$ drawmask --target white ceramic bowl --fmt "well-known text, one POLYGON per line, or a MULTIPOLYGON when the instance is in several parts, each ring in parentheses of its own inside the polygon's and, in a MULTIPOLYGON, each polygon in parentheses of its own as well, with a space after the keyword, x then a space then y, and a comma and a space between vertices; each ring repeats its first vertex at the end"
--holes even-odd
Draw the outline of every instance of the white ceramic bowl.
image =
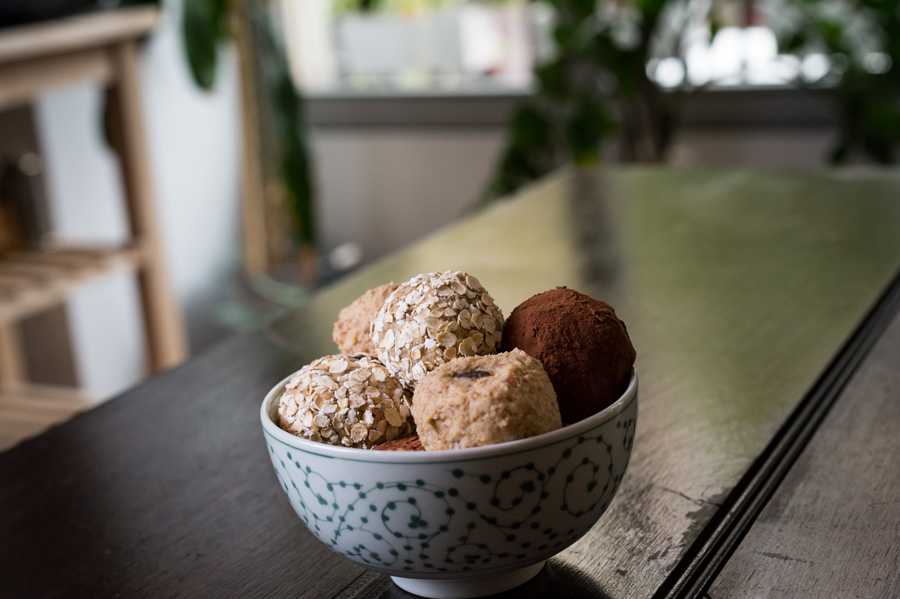
POLYGON ((304 440, 277 427, 277 406, 287 378, 272 389, 262 403, 260 416, 272 464, 291 505, 310 530, 331 549, 362 566, 390 575, 400 588, 427 597, 478 597, 510 589, 537 575, 546 560, 581 538, 608 508, 625 473, 633 445, 637 412, 637 376, 634 372, 626 391, 612 406, 584 420, 536 437, 477 448, 416 452, 376 451, 340 447, 304 440))

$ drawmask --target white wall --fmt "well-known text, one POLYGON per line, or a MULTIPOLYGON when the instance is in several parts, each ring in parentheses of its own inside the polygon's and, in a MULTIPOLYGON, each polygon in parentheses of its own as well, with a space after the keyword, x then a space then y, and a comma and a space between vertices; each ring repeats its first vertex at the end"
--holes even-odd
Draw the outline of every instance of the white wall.
POLYGON ((678 136, 670 151, 670 160, 675 164, 686 166, 746 166, 788 168, 811 168, 825 166, 828 152, 836 138, 836 131, 828 127, 811 129, 783 129, 767 128, 736 133, 733 129, 707 130, 687 130, 678 136))
MULTIPOLYGON (((350 241, 362 246, 364 261, 373 260, 448 223, 463 213, 467 206, 484 191, 505 140, 505 130, 497 127, 458 129, 447 127, 408 129, 396 128, 329 128, 315 130, 313 137, 319 192, 319 224, 322 243, 327 248, 350 241)), ((683 130, 677 137, 671 151, 671 162, 683 166, 744 166, 806 168, 822 166, 835 132, 825 128, 808 130, 767 128, 739 131, 732 128, 683 130)))
POLYGON ((494 129, 472 129, 435 128, 415 130, 393 129, 382 130, 336 129, 314 131, 313 138, 319 194, 318 221, 323 248, 329 248, 347 242, 356 242, 363 248, 363 261, 370 261, 409 243, 457 218, 484 190, 503 142, 502 131, 494 129))
MULTIPOLYGON (((233 274, 238 258, 239 120, 234 57, 230 51, 224 54, 217 89, 212 93, 201 92, 190 78, 181 43, 178 2, 168 2, 158 30, 146 41, 142 58, 142 93, 152 173, 154 178, 158 216, 167 266, 178 300, 187 317, 192 344, 201 345, 216 332, 210 309, 223 282, 233 274)), ((128 237, 118 168, 102 137, 102 91, 90 86, 77 86, 49 93, 37 103, 36 117, 41 145, 46 159, 48 195, 55 228, 60 235, 83 241, 122 241, 128 237)), ((134 281, 128 276, 109 276, 87 286, 74 295, 68 306, 80 380, 87 391, 102 398, 136 382, 145 373, 145 356, 134 281)))

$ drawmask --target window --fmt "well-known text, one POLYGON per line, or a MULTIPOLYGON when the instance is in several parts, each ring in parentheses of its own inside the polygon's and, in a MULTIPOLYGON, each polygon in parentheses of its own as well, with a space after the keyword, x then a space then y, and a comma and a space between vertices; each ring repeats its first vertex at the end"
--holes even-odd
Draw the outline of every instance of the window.
MULTIPOLYGON (((552 54, 553 10, 546 3, 521 0, 382 0, 375 11, 360 13, 352 0, 285 0, 280 7, 294 76, 305 92, 349 95, 491 93, 526 92, 532 84, 532 66, 552 54)), ((839 79, 851 59, 869 73, 886 73, 891 67, 891 58, 878 47, 884 42, 867 12, 836 0, 799 3, 781 0, 669 0, 658 28, 647 67, 649 76, 663 88, 782 86, 796 82, 830 84, 839 79), (776 36, 798 26, 802 10, 841 21, 849 55, 831 55, 823 50, 805 48, 802 54, 780 54, 776 36), (718 26, 713 37, 710 24, 713 8, 718 26)), ((630 2, 598 1, 596 26, 607 27, 624 47, 637 42, 639 15, 630 2)))

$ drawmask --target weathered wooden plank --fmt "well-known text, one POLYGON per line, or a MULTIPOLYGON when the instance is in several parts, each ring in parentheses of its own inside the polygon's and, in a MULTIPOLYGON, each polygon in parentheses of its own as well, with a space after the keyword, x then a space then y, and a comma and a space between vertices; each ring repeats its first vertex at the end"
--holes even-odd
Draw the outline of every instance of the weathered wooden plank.
POLYGON ((716 599, 728 597, 835 597, 880 598, 900 596, 900 469, 900 444, 896 443, 900 417, 900 317, 896 318, 866 359, 744 539, 711 586, 707 596, 716 599))

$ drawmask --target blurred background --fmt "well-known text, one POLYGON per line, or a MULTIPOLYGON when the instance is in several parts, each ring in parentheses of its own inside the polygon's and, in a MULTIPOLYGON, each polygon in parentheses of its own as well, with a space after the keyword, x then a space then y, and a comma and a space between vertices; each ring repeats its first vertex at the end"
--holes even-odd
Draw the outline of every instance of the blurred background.
POLYGON ((148 374, 176 364, 235 330, 252 327, 301 302, 313 291, 566 164, 656 163, 674 166, 812 168, 837 165, 894 163, 899 133, 900 0, 554 0, 137 0, 3 0, 0 4, 0 447, 131 387, 148 374))

